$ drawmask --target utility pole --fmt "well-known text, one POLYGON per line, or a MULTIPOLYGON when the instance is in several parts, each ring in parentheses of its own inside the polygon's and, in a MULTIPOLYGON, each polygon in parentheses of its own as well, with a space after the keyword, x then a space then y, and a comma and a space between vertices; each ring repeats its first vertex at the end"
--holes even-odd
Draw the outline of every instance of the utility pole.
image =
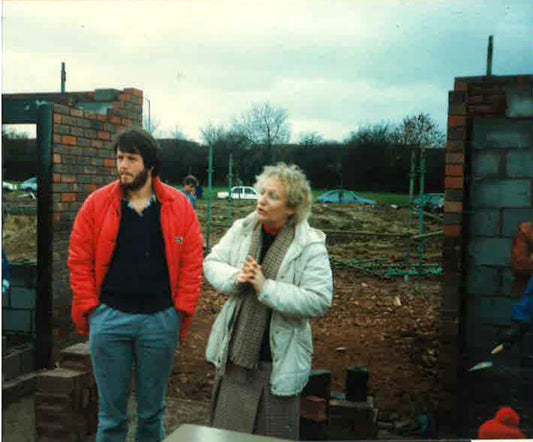
POLYGON ((66 75, 65 62, 62 62, 61 65, 61 93, 65 93, 66 89, 65 90, 66 80, 66 75))

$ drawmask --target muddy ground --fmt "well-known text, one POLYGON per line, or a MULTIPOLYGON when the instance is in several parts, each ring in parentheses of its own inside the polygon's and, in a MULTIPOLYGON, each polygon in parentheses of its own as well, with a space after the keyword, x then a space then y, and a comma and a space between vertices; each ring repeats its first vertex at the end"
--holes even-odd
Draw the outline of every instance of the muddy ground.
MULTIPOLYGON (((386 279, 378 274, 352 268, 338 268, 333 271, 335 288, 333 306, 325 317, 312 320, 314 339, 314 368, 332 370, 332 390, 343 391, 347 366, 355 365, 369 367, 369 389, 380 412, 380 420, 409 423, 408 428, 417 414, 434 410, 437 400, 437 375, 438 353, 436 321, 441 277, 437 275, 406 280, 402 277, 386 279)), ((335 261, 353 266, 359 264, 357 260, 383 260, 388 263, 398 264, 405 262, 407 241, 403 238, 345 234, 349 231, 390 234, 405 234, 408 230, 408 211, 404 208, 395 210, 384 206, 374 208, 332 204, 322 204, 313 206, 312 225, 330 232, 327 244, 330 255, 335 261)), ((176 359, 176 367, 170 382, 169 400, 209 401, 214 375, 214 369, 205 362, 204 353, 209 330, 224 301, 204 282, 196 318, 188 339, 184 342, 176 359)), ((3 231, 4 245, 11 260, 30 259, 35 253, 35 217, 13 214, 6 218, 3 231)), ((218 201, 211 206, 213 222, 211 244, 216 243, 229 223, 227 203, 218 201)), ((424 250, 425 262, 441 264, 442 236, 429 240, 424 250)), ((244 216, 254 208, 253 203, 235 203, 232 209, 234 219, 244 216)), ((206 202, 200 202, 198 210, 200 220, 205 227, 206 202)), ((427 219, 426 228, 429 232, 441 229, 438 221, 427 219)), ((189 416, 186 421, 205 419, 203 415, 189 416)), ((413 231, 417 232, 418 218, 415 218, 413 231)), ((413 255, 419 252, 413 245, 413 255)))

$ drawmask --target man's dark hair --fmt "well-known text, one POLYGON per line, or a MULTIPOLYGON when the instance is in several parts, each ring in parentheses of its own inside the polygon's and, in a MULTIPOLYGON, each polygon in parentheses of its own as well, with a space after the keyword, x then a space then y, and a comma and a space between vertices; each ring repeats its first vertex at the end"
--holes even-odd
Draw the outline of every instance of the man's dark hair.
POLYGON ((115 155, 118 149, 123 152, 128 153, 135 153, 140 154, 143 159, 144 165, 147 170, 153 167, 152 173, 152 177, 155 177, 159 175, 161 156, 161 148, 159 144, 151 134, 141 129, 132 128, 119 133, 114 139, 112 144, 115 155))
POLYGON ((196 177, 192 175, 187 175, 183 180, 183 184, 184 186, 189 185, 196 187, 200 184, 199 183, 196 177))

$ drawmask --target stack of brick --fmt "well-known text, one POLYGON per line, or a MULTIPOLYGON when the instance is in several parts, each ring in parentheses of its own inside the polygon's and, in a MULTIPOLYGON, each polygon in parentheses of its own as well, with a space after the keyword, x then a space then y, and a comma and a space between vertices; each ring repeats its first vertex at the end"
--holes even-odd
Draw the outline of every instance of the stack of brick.
POLYGON ((88 435, 96 433, 98 408, 97 399, 97 394, 87 342, 69 347, 61 352, 60 367, 39 373, 37 377, 35 401, 35 423, 37 442, 72 442, 85 441, 88 435))
POLYGON ((300 440, 350 440, 373 439, 377 437, 377 410, 373 405, 373 398, 366 395, 366 382, 354 382, 354 366, 347 369, 346 393, 331 392, 331 372, 324 370, 317 370, 312 372, 308 383, 301 395, 300 440))

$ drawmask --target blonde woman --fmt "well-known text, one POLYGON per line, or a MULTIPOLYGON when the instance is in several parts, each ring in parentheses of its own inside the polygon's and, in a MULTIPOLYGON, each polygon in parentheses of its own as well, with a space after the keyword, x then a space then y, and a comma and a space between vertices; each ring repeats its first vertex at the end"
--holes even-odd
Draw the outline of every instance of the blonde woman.
POLYGON ((313 348, 311 330, 308 318, 322 316, 331 305, 333 284, 324 233, 311 227, 307 221, 311 204, 311 190, 305 175, 297 166, 280 163, 274 166, 266 166, 254 185, 259 193, 256 210, 246 217, 235 222, 205 260, 204 275, 216 290, 229 297, 212 328, 206 352, 207 360, 216 366, 217 374, 213 394, 211 420, 212 427, 296 440, 299 436, 299 394, 306 385, 311 369, 313 348))

